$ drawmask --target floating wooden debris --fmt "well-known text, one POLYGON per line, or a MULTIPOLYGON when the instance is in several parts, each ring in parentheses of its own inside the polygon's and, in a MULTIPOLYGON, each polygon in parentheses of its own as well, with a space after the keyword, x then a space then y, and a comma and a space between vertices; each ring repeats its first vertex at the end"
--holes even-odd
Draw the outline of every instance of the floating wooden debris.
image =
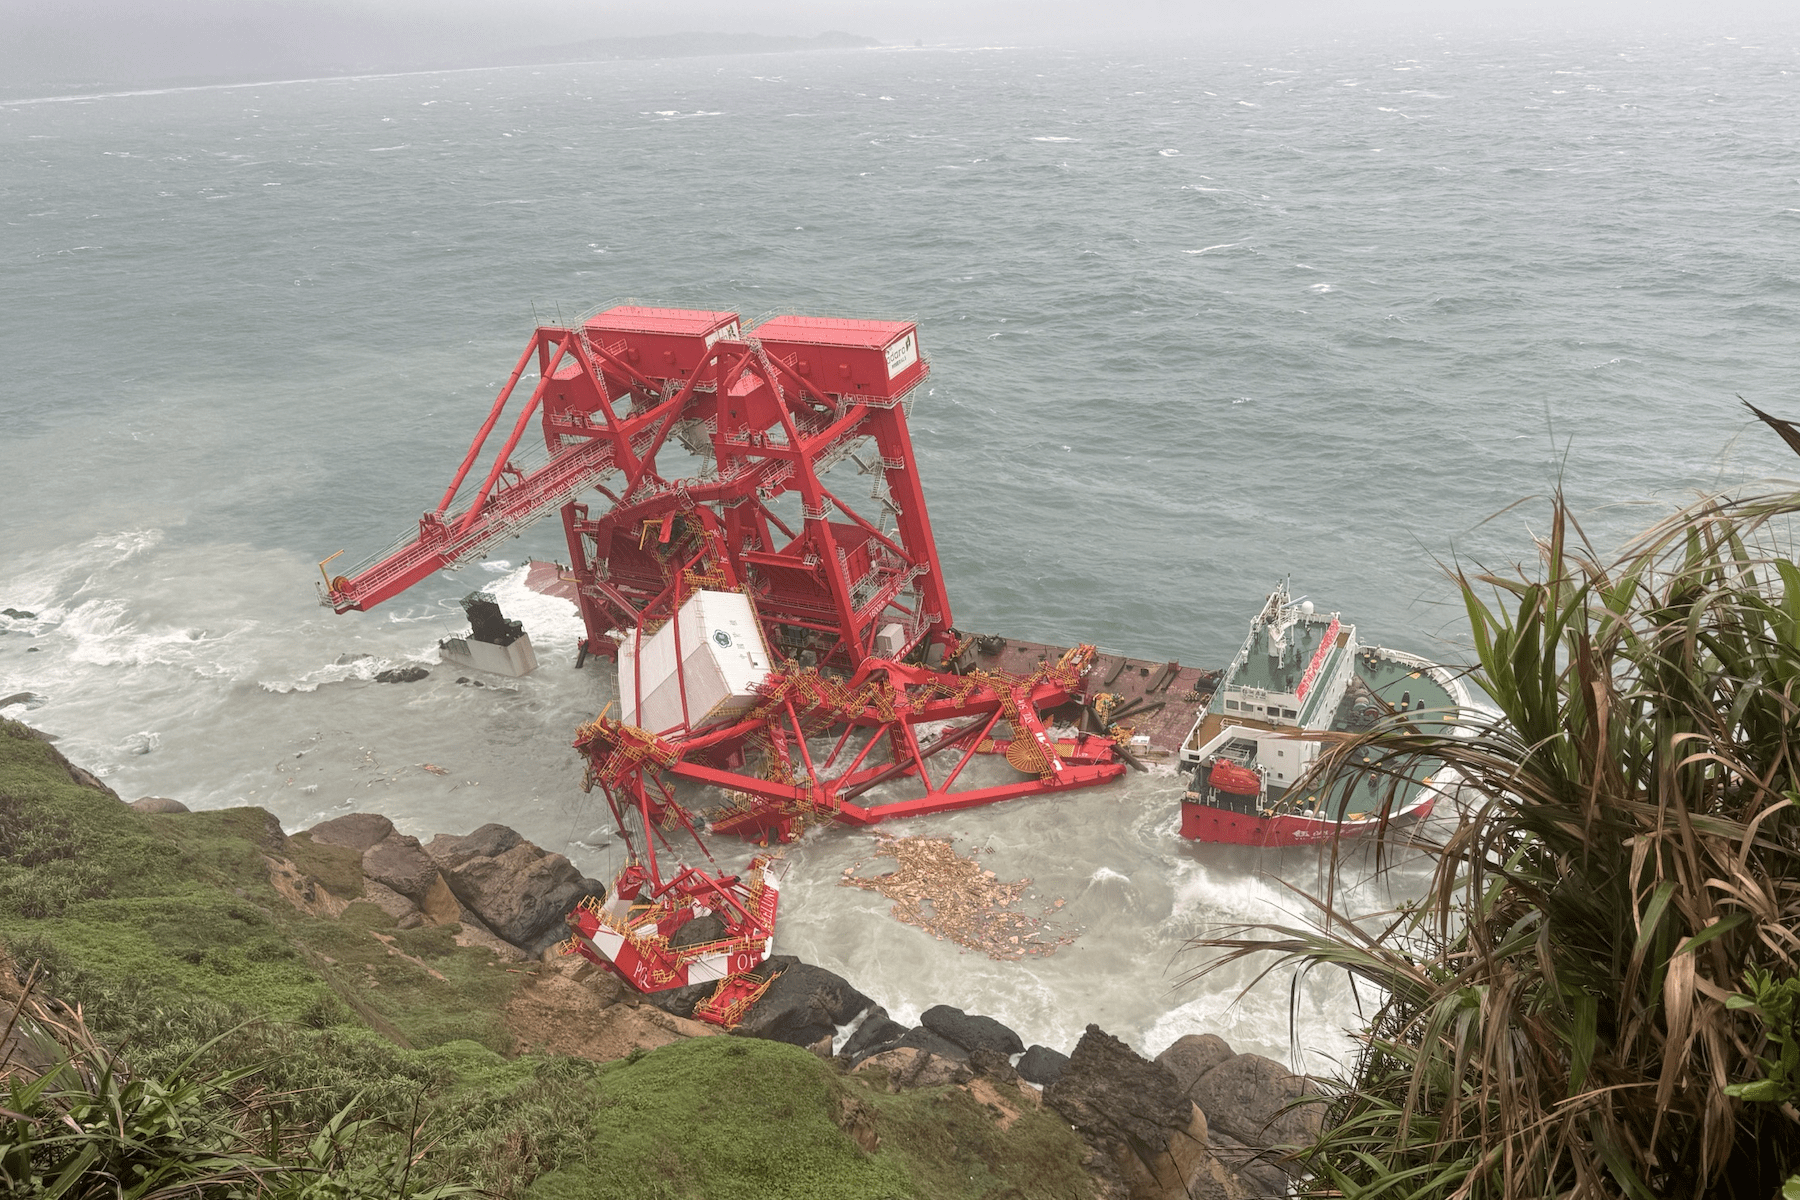
POLYGON ((417 765, 425 771, 435 775, 443 776, 449 773, 448 769, 442 767, 431 763, 422 763, 417 765))
POLYGON ((1045 917, 1064 905, 1060 898, 1042 916, 1016 910, 1032 880, 1002 881, 973 857, 957 856, 950 839, 882 836, 874 857, 896 858, 898 869, 869 878, 856 874, 861 862, 845 869, 839 885, 878 892, 895 902, 890 913, 898 920, 1003 961, 1050 954, 1074 941, 1077 932, 1054 929, 1045 917))

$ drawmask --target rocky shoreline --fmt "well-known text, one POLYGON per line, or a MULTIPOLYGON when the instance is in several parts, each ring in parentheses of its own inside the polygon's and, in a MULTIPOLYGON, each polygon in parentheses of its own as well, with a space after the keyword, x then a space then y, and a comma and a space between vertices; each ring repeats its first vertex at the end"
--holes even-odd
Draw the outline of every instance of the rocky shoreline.
MULTIPOLYGON (((756 970, 771 983, 730 1036, 758 1038, 804 1048, 836 1068, 890 1093, 932 1088, 961 1090, 992 1112, 1003 1130, 1020 1112, 1048 1108, 1072 1128, 1087 1148, 1084 1166, 1101 1197, 1142 1199, 1286 1197, 1290 1183, 1290 1151, 1313 1140, 1325 1107, 1313 1081, 1253 1052, 1240 1054, 1214 1034, 1188 1035, 1149 1059, 1092 1023, 1069 1053, 1025 1042, 1001 1021, 942 1003, 927 1009, 912 1028, 895 1020, 878 1001, 832 971, 778 953, 756 970)), ((607 1062, 726 1032, 692 1018, 711 983, 645 995, 583 958, 561 954, 566 915, 583 897, 606 893, 600 881, 585 877, 562 855, 543 850, 504 825, 488 824, 466 835, 440 834, 427 842, 399 833, 385 816, 355 812, 289 835, 264 813, 269 881, 286 901, 313 918, 348 919, 355 905, 373 906, 399 931, 437 927, 456 941, 535 972, 507 1003, 507 1019, 525 1049, 607 1062)), ((880 1140, 872 1122, 846 1111, 838 1124, 868 1152, 880 1140)), ((176 800, 148 796, 130 805, 143 813, 178 814, 188 810, 176 800)), ((105 784, 51 749, 72 782, 115 795, 105 784)))
MULTIPOLYGON (((889 1091, 954 1085, 1003 1111, 1023 1104, 1048 1106, 1069 1122, 1091 1149, 1087 1165, 1106 1196, 1141 1198, 1214 1197, 1224 1200, 1287 1196, 1285 1149, 1304 1144, 1317 1132, 1322 1107, 1309 1080, 1258 1054, 1239 1054, 1215 1035, 1188 1035, 1149 1060, 1091 1023, 1071 1053, 1025 1042, 1001 1021, 942 1003, 924 1011, 916 1028, 895 1021, 881 1004, 832 971, 777 953, 752 973, 772 981, 732 1034, 799 1045, 847 1070, 884 1078, 889 1091)), ((289 844, 359 853, 364 899, 385 910, 401 928, 457 924, 459 940, 513 960, 540 959, 555 968, 531 1003, 544 1023, 562 1025, 555 1049, 585 1057, 610 1056, 722 1031, 693 1019, 694 1009, 716 986, 710 983, 642 995, 608 972, 556 950, 567 934, 562 917, 585 896, 606 894, 601 882, 583 877, 564 856, 540 849, 506 826, 490 823, 464 836, 441 834, 426 842, 400 833, 380 814, 356 812, 289 836, 289 844)))

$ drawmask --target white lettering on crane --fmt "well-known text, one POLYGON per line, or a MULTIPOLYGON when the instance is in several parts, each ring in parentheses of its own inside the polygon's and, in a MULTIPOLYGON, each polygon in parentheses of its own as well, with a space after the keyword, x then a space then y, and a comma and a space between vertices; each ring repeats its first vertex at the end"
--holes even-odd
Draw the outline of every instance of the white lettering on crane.
POLYGON ((884 348, 889 380, 918 361, 918 350, 914 333, 910 331, 884 348))

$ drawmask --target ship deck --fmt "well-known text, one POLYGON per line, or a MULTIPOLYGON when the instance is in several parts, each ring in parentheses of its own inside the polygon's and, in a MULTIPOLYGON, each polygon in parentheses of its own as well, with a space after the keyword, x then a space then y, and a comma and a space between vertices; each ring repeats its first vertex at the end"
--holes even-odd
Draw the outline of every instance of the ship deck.
MULTIPOLYGON (((1134 735, 1149 737, 1148 747, 1138 747, 1134 753, 1151 761, 1173 761, 1199 710, 1209 703, 1220 672, 1182 665, 1178 662, 1136 659, 1113 651, 1099 652, 1084 682, 1082 700, 1089 701, 1102 692, 1120 697, 1114 711, 1124 714, 1116 719, 1119 727, 1129 727, 1134 735)), ((1007 638, 995 653, 982 653, 972 645, 957 662, 958 669, 1002 670, 1020 676, 1060 657, 1070 647, 1007 638)), ((1054 718, 1072 725, 1079 723, 1081 712, 1073 703, 1055 711, 1054 718)))
MULTIPOLYGON (((1413 656, 1391 652, 1379 647, 1365 647, 1358 653, 1354 682, 1341 699, 1329 729, 1337 733, 1355 732, 1380 719, 1406 711, 1412 724, 1422 732, 1448 734, 1457 705, 1449 690, 1433 674, 1433 667, 1413 656), (1380 703, 1370 710, 1370 696, 1380 703)), ((1318 789, 1326 795, 1318 807, 1330 814, 1359 820, 1378 810, 1392 789, 1392 810, 1404 810, 1430 781, 1431 762, 1412 763, 1410 776, 1398 776, 1379 769, 1354 774, 1318 789)), ((1298 729, 1216 711, 1208 711, 1181 745, 1190 762, 1198 761, 1191 756, 1213 741, 1227 726, 1302 736, 1298 729)), ((1374 762, 1372 751, 1362 750, 1358 761, 1366 767, 1374 762)), ((1287 798, 1285 791, 1272 790, 1268 799, 1273 805, 1287 798)), ((1295 798, 1296 802, 1317 800, 1317 793, 1295 798)))
MULTIPOLYGON (((1210 701, 1221 672, 1164 661, 1131 658, 1115 651, 1101 651, 1086 678, 1082 699, 1088 701, 1101 692, 1118 696, 1119 725, 1149 739, 1148 747, 1138 747, 1135 754, 1152 762, 1173 762, 1199 711, 1210 701)), ((992 653, 984 653, 972 643, 957 664, 957 670, 1000 670, 1022 676, 1063 655, 1069 646, 1006 638, 992 653)), ((532 591, 576 602, 575 583, 567 568, 555 563, 532 559, 526 585, 532 591)), ((1066 724, 1075 725, 1082 719, 1079 706, 1070 703, 1052 715, 1066 724)))

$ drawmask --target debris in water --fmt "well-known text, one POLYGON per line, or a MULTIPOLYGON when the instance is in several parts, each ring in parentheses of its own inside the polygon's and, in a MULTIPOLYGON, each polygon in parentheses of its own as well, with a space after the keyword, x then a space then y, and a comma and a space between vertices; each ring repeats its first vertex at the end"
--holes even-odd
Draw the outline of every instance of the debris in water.
POLYGON ((448 769, 431 763, 422 763, 417 765, 423 770, 432 774, 440 776, 444 776, 449 774, 448 769))
POLYGON ((975 858, 957 856, 949 839, 881 836, 874 856, 896 858, 898 870, 865 879, 855 873, 862 862, 845 869, 839 885, 878 892, 895 902, 890 914, 898 920, 999 960, 1017 960, 1027 955, 1046 956, 1075 941, 1077 931, 1054 930, 1043 917, 1014 910, 1032 880, 1000 881, 992 870, 984 870, 975 858))

